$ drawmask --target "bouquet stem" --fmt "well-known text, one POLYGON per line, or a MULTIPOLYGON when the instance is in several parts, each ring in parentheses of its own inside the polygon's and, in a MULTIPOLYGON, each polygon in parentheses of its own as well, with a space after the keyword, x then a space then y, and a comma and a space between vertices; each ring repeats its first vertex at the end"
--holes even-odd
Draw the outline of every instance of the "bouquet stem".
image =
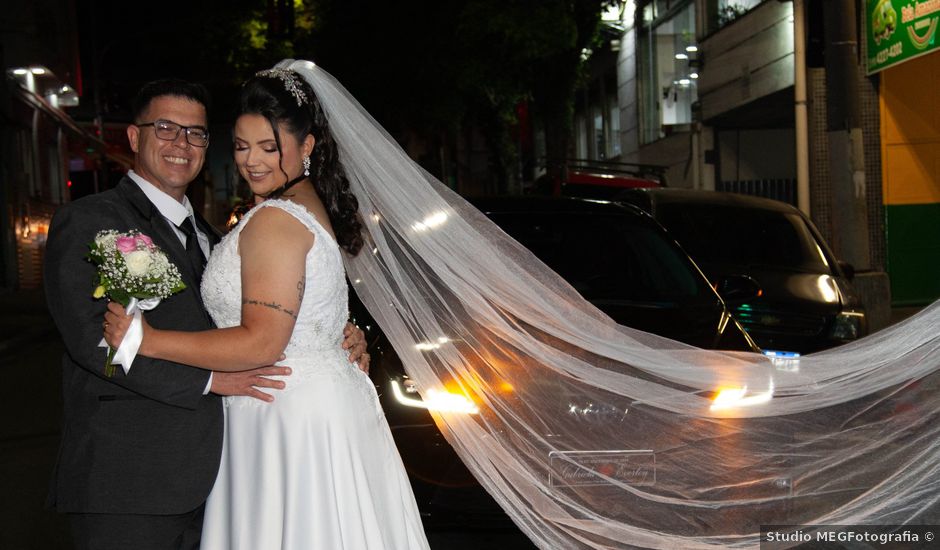
POLYGON ((104 373, 106 377, 112 377, 116 371, 116 366, 112 363, 116 350, 109 346, 105 364, 104 369, 104 373))

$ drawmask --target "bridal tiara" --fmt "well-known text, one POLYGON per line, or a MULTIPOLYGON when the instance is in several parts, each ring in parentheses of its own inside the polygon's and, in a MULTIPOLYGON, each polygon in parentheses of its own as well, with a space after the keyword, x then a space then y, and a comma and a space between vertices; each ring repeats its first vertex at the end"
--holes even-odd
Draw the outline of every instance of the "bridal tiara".
POLYGON ((307 101, 307 96, 298 84, 298 75, 294 71, 278 67, 259 71, 255 74, 258 76, 273 78, 277 78, 283 81, 286 90, 290 92, 295 97, 298 106, 303 106, 307 101))

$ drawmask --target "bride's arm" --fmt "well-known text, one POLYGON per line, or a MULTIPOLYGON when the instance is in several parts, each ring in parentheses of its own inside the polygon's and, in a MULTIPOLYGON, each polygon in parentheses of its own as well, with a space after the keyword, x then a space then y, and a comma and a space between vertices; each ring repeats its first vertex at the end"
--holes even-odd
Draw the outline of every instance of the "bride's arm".
POLYGON ((242 303, 241 324, 235 327, 198 332, 170 331, 154 329, 145 323, 139 354, 216 371, 241 371, 272 364, 279 359, 291 336, 304 292, 306 256, 313 244, 314 237, 295 217, 278 208, 264 208, 253 215, 239 236, 239 253, 241 258, 242 303))

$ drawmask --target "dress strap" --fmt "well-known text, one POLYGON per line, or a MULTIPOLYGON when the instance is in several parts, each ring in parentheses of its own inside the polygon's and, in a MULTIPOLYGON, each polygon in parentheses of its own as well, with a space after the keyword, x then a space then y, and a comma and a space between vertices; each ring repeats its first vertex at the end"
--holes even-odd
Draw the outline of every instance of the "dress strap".
POLYGON ((295 202, 283 199, 270 199, 262 202, 251 209, 245 216, 239 225, 239 231, 246 225, 251 216, 262 208, 269 207, 275 207, 285 211, 293 216, 312 232, 316 236, 326 236, 331 242, 335 242, 334 238, 322 225, 310 211, 303 206, 295 202))

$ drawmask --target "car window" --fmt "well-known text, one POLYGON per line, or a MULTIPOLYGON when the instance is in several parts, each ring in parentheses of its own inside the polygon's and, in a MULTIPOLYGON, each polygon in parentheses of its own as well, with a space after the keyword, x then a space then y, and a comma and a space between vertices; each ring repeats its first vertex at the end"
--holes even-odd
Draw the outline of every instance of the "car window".
POLYGON ((697 271, 682 251, 656 227, 632 216, 600 214, 552 214, 523 213, 519 214, 490 214, 491 218, 509 234, 564 278, 588 300, 615 300, 671 302, 712 295, 703 276, 697 271))
POLYGON ((665 204, 657 207, 656 218, 697 262, 708 263, 712 262, 777 267, 812 272, 829 272, 830 268, 825 256, 804 220, 798 214, 713 205, 665 204))

